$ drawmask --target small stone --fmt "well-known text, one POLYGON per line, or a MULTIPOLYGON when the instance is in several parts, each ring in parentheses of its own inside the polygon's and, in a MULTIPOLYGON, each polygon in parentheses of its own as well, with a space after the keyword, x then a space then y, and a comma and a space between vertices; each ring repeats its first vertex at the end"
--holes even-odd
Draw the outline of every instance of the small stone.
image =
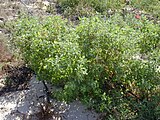
POLYGON ((0 20, 0 24, 4 23, 4 21, 2 20, 0 20))
POLYGON ((4 21, 4 18, 0 18, 0 21, 4 21))
POLYGON ((42 10, 47 10, 47 8, 48 7, 44 6, 43 5, 42 10))
POLYGON ((130 4, 130 0, 125 0, 127 6, 128 5, 130 4))
POLYGON ((0 83, 0 86, 1 88, 5 86, 4 84, 0 83))
POLYGON ((45 6, 49 6, 51 4, 47 1, 43 1, 43 3, 45 6))
POLYGON ((42 2, 42 0, 37 0, 37 2, 42 2))

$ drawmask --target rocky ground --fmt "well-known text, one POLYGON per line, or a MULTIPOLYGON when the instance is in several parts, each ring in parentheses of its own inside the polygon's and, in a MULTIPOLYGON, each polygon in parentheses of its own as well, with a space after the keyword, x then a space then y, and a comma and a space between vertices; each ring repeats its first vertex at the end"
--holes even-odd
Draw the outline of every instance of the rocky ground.
MULTIPOLYGON (((44 88, 44 86, 41 81, 36 80, 36 76, 32 76, 31 80, 29 81, 29 85, 27 89, 26 89, 15 91, 4 92, 0 97, 0 119, 3 120, 41 120, 39 119, 48 120, 95 120, 98 118, 98 114, 93 111, 87 110, 87 108, 82 104, 78 101, 75 101, 69 104, 68 104, 61 102, 56 101, 53 99, 51 99, 51 104, 48 104, 46 101, 46 96, 44 88)), ((1 84, 3 83, 2 81, 3 79, 0 80, 1 84)))

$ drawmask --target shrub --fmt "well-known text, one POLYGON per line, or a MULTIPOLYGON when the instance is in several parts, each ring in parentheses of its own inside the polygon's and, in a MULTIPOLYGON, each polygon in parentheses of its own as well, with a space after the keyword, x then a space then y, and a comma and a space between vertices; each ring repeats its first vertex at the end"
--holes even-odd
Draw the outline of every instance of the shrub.
POLYGON ((125 2, 122 0, 59 0, 57 1, 61 8, 65 16, 65 17, 69 18, 80 17, 88 17, 99 14, 99 13, 102 14, 106 15, 107 11, 107 10, 111 9, 114 10, 119 9, 123 7, 125 2))
MULTIPOLYGON (((106 119, 112 118, 119 119, 124 119, 147 118, 145 115, 155 115, 151 119, 157 118, 159 115, 158 103, 155 98, 158 97, 157 90, 160 81, 160 75, 157 69, 158 63, 159 65, 158 57, 154 57, 155 60, 151 59, 144 60, 139 58, 143 52, 147 53, 154 53, 155 55, 159 52, 157 48, 152 51, 154 44, 158 40, 157 36, 159 35, 159 28, 155 25, 149 22, 145 23, 143 19, 136 22, 130 21, 129 23, 124 21, 122 17, 118 15, 112 16, 109 19, 105 20, 99 17, 84 18, 80 19, 80 23, 75 26, 68 24, 67 21, 57 16, 53 17, 48 17, 41 20, 41 19, 29 17, 25 17, 17 21, 15 34, 14 35, 14 41, 19 48, 25 60, 37 74, 40 80, 46 80, 57 86, 61 86, 62 89, 53 92, 53 94, 57 99, 70 101, 77 98, 85 103, 90 107, 94 108, 98 111, 106 113, 106 119), (150 110, 149 104, 154 104, 154 109, 157 114, 148 114, 144 109, 150 110), (144 42, 146 37, 153 38, 153 42, 151 42, 148 47, 148 42, 144 42), (143 104, 144 100, 148 104, 143 104), (147 37, 147 32, 149 28, 148 36, 147 37), (149 25, 153 26, 148 28, 149 25)), ((126 21, 128 20, 132 16, 126 17, 126 21)), ((152 54, 149 58, 153 58, 152 54)))
POLYGON ((159 9, 160 3, 160 1, 158 0, 131 0, 131 4, 132 6, 145 11, 153 15, 154 16, 159 18, 160 16, 159 17, 160 13, 159 9))
POLYGON ((156 27, 153 23, 146 20, 145 21, 142 26, 141 28, 142 34, 143 32, 143 37, 141 39, 139 45, 140 43, 141 53, 144 54, 150 54, 155 50, 159 49, 160 45, 160 41, 159 40, 160 36, 159 32, 160 34, 160 29, 159 25, 156 25, 156 27))
MULTIPOLYGON (((100 0, 102 1, 96 0, 58 0, 58 2, 60 5, 60 7, 61 5, 64 10, 69 7, 71 8, 75 8, 73 7, 80 5, 78 4, 82 4, 86 6, 87 4, 87 6, 91 6, 93 8, 98 12, 103 12, 106 8, 106 2, 108 1, 104 0, 100 0)), ((83 7, 82 5, 81 7, 83 7)))
POLYGON ((59 17, 57 16, 53 18, 51 17, 41 20, 37 18, 27 17, 17 21, 15 37, 16 37, 15 41, 17 46, 19 47, 22 54, 26 62, 26 63, 30 65, 32 69, 36 71, 36 73, 40 79, 51 81, 53 83, 59 83, 63 85, 64 85, 66 80, 73 79, 76 75, 75 71, 83 72, 83 65, 85 61, 85 60, 82 55, 81 57, 81 52, 79 48, 79 45, 75 42, 77 38, 76 34, 72 32, 72 30, 66 25, 66 21, 63 20, 59 17))

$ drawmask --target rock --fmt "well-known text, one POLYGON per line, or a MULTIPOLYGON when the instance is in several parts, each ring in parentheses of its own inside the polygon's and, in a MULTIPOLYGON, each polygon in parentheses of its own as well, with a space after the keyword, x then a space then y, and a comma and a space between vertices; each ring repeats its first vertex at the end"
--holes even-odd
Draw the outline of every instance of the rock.
POLYGON ((5 23, 4 22, 4 21, 0 20, 0 25, 5 23))
POLYGON ((0 83, 0 89, 4 87, 5 85, 2 83, 0 83))
MULTIPOLYGON (((44 102, 42 98, 42 100, 38 99, 39 94, 45 94, 43 88, 44 90, 44 87, 41 81, 36 80, 36 78, 37 77, 33 76, 31 81, 30 82, 30 86, 29 90, 18 91, 9 93, 7 95, 5 94, 4 96, 0 96, 0 116, 1 120, 13 120, 22 119, 23 116, 27 117, 31 120, 36 120, 38 116, 41 116, 43 112, 43 111, 39 108, 44 107, 48 104, 43 104, 44 102)), ((49 106, 49 109, 53 115, 52 117, 55 119, 60 119, 61 117, 70 120, 95 120, 98 118, 98 114, 93 111, 87 110, 87 106, 86 108, 81 102, 77 101, 75 101, 69 104, 67 104, 63 102, 57 102, 56 100, 52 99, 52 102, 51 102, 53 106, 49 106)))
POLYGON ((0 27, 3 27, 5 23, 4 20, 5 22, 4 18, 0 18, 0 27))
POLYGON ((4 18, 2 17, 0 17, 0 21, 4 21, 4 18))
POLYGON ((49 6, 51 4, 47 1, 43 1, 42 3, 46 6, 49 6))

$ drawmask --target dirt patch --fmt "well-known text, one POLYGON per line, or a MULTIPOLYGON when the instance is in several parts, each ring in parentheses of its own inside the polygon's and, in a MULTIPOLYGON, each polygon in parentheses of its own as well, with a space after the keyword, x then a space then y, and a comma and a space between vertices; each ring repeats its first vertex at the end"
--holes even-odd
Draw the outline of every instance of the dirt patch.
POLYGON ((34 73, 32 69, 31 71, 31 69, 24 66, 12 66, 7 64, 3 66, 2 69, 2 73, 6 74, 5 81, 5 85, 0 91, 0 95, 7 93, 5 92, 10 92, 22 90, 28 89, 28 87, 29 81, 34 73))

